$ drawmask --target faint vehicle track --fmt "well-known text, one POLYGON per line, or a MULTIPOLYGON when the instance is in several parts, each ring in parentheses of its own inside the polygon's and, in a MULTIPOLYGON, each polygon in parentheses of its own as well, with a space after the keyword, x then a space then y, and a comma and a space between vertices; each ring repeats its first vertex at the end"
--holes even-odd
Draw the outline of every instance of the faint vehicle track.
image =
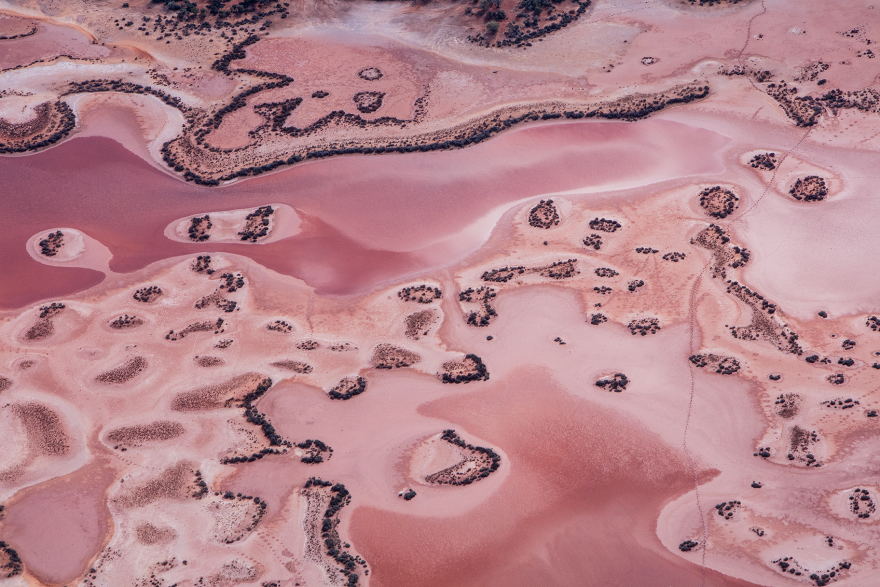
MULTIPOLYGON (((696 367, 688 361, 690 380, 690 394, 683 436, 682 446, 693 473, 695 498, 702 528, 701 545, 701 587, 705 587, 706 581, 706 552, 708 537, 708 528, 703 509, 701 504, 696 464, 688 448, 687 440, 692 411, 695 392, 695 378, 694 371, 696 367)), ((792 148, 784 152, 759 198, 748 207, 732 218, 728 226, 741 220, 754 209, 767 194, 775 183, 778 171, 788 156, 796 150, 810 134, 814 128, 810 127, 792 148)), ((689 346, 692 354, 698 351, 694 345, 696 326, 696 316, 695 307, 697 291, 702 281, 703 274, 712 263, 711 259, 701 270, 696 277, 690 293, 688 314, 689 318, 689 346)), ((762 0, 762 12, 751 17, 748 23, 746 39, 736 58, 740 66, 744 68, 743 57, 751 39, 752 24, 759 17, 767 13, 766 3, 762 0)), ((761 91, 750 77, 746 76, 749 82, 756 90, 761 91)))

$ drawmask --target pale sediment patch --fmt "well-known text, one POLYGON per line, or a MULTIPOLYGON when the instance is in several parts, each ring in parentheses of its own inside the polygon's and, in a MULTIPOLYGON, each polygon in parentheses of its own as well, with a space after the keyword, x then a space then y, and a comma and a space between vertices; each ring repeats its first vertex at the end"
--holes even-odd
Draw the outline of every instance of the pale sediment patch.
POLYGON ((113 273, 109 268, 109 263, 113 256, 109 249, 104 245, 83 232, 69 227, 64 227, 41 232, 28 239, 27 244, 27 252, 35 261, 51 266, 78 267, 97 270, 107 274, 113 273))
POLYGON ((254 208, 201 213, 174 221, 167 226, 164 233, 167 238, 180 242, 193 243, 206 243, 267 244, 300 234, 302 220, 293 208, 285 204, 273 204, 254 208))

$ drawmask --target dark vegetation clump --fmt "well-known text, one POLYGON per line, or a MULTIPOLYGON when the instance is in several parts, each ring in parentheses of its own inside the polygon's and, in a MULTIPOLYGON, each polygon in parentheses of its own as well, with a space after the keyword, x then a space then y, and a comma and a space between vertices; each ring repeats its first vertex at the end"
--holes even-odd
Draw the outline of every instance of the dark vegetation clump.
POLYGON ((433 287, 424 285, 412 286, 403 288, 398 293, 399 298, 405 301, 426 304, 430 303, 442 297, 442 290, 438 287, 433 287))
POLYGON ((214 334, 218 334, 225 331, 221 328, 225 322, 223 318, 219 318, 215 321, 205 321, 193 323, 189 325, 182 330, 176 332, 172 330, 165 335, 166 340, 176 341, 184 338, 191 333, 200 332, 207 332, 214 331, 214 334))
POLYGON ((530 210, 528 220, 530 226, 543 229, 548 229, 559 224, 560 218, 552 199, 542 200, 530 210))
MULTIPOLYGON (((728 286, 727 292, 735 296, 753 309, 751 325, 743 327, 729 327, 732 337, 744 340, 751 340, 766 339, 783 352, 799 355, 803 354, 803 349, 798 341, 799 335, 773 316, 777 309, 775 304, 766 299, 762 295, 735 281, 727 280, 728 286)), ((808 362, 815 362, 819 356, 812 360, 808 357, 808 362)))
POLYGON ((628 282, 627 288, 630 292, 634 292, 645 285, 644 281, 640 279, 636 279, 628 282))
POLYGON ((732 244, 726 230, 720 226, 711 223, 707 228, 701 231, 691 240, 691 244, 697 245, 712 252, 713 260, 710 271, 712 278, 720 277, 727 278, 726 268, 728 267, 736 269, 746 265, 750 258, 751 254, 746 248, 732 244))
MULTIPOLYGON (((0 36, 0 41, 5 40, 13 40, 30 36, 34 35, 38 30, 37 26, 32 26, 29 30, 23 33, 12 35, 7 36, 5 35, 0 36)), ((123 6, 123 7, 127 7, 127 4, 123 6)))
POLYGON ((301 458, 301 463, 312 464, 317 464, 324 461, 323 455, 327 454, 328 461, 332 456, 333 450, 330 446, 319 440, 307 439, 307 440, 296 444, 296 447, 306 452, 301 458))
POLYGON ((413 499, 417 495, 415 491, 411 488, 409 488, 408 491, 404 492, 402 496, 404 500, 409 501, 413 499))
POLYGON ((195 364, 201 367, 206 368, 210 368, 224 365, 226 362, 223 358, 219 357, 211 356, 196 356, 194 359, 195 364))
POLYGON ((383 72, 377 67, 368 67, 358 71, 357 75, 362 79, 368 81, 374 81, 380 79, 384 76, 383 72))
POLYGON ((466 7, 465 14, 481 19, 486 23, 486 33, 468 36, 468 41, 484 47, 514 47, 525 49, 532 46, 533 41, 566 27, 577 20, 591 4, 591 0, 521 0, 515 4, 516 13, 510 16, 500 6, 501 0, 481 0, 477 7, 466 7), (496 36, 501 28, 501 23, 509 21, 500 40, 496 36))
POLYGON ((330 95, 328 92, 319 90, 320 91, 316 91, 310 96, 313 98, 318 99, 322 99, 330 95))
POLYGON ((525 266, 504 267, 487 271, 482 274, 481 279, 488 282, 505 283, 517 277, 534 274, 558 280, 573 277, 579 273, 576 267, 577 259, 567 259, 569 260, 555 262, 547 266, 541 267, 526 268, 525 266))
POLYGON ((275 321, 267 325, 266 328, 268 330, 277 332, 282 333, 289 333, 293 331, 293 327, 285 321, 279 320, 275 320, 275 321))
POLYGON ((244 408, 244 415, 246 420, 253 425, 260 427, 265 437, 269 440, 270 446, 290 447, 291 443, 283 439, 276 431, 274 427, 266 418, 265 414, 258 412, 254 404, 261 397, 270 389, 273 383, 271 378, 264 378, 253 391, 247 393, 241 401, 238 407, 244 408))
POLYGON ((699 546, 699 542, 691 540, 686 540, 679 544, 679 549, 683 552, 688 552, 699 546))
POLYGON ((618 272, 610 268, 599 267, 594 270, 594 271, 597 276, 607 278, 618 276, 618 272))
POLYGON ((789 192, 792 197, 799 201, 810 202, 816 202, 824 200, 828 194, 828 190, 824 178, 817 176, 807 176, 803 178, 799 178, 789 192))
POLYGON ((750 160, 749 165, 753 168, 766 171, 772 171, 776 169, 777 164, 777 158, 775 153, 763 153, 761 154, 757 154, 750 160))
POLYGON ((553 262, 550 266, 534 268, 532 271, 543 277, 559 280, 573 277, 580 272, 576 269, 577 259, 567 259, 569 260, 553 262))
POLYGON ((0 578, 8 579, 21 574, 23 571, 23 563, 17 552, 4 541, 0 541, 0 578))
POLYGON ((718 515, 723 517, 726 520, 730 520, 736 512, 738 510, 738 506, 741 506, 741 502, 737 500, 733 500, 728 502, 722 502, 714 506, 716 510, 718 515))
POLYGON ((191 494, 192 497, 198 500, 202 499, 209 494, 209 488, 202 475, 200 470, 195 470, 195 484, 197 488, 195 492, 191 494))
POLYGON ((499 468, 501 457, 496 452, 489 448, 472 445, 462 440, 452 428, 443 431, 441 439, 456 446, 460 449, 469 453, 463 460, 442 470, 426 476, 425 480, 429 483, 433 483, 459 486, 468 485, 487 477, 499 468))
POLYGON ((365 114, 369 114, 375 112, 382 106, 385 93, 373 91, 357 92, 352 98, 358 111, 365 114))
POLYGON ((94 378, 97 383, 111 384, 123 384, 129 382, 148 367, 148 361, 143 357, 137 356, 131 358, 122 365, 116 368, 100 374, 94 378))
POLYGON ((489 373, 486 366, 478 356, 472 353, 465 355, 464 359, 446 362, 442 366, 443 371, 440 376, 443 383, 452 383, 456 384, 474 381, 483 381, 489 379, 489 373))
POLYGON ((836 373, 828 376, 827 379, 831 384, 836 385, 842 385, 846 380, 845 376, 841 373, 836 373))
POLYGON ((332 388, 328 394, 331 399, 340 400, 347 400, 364 392, 366 388, 367 382, 363 377, 357 376, 355 377, 347 377, 341 380, 337 385, 332 388))
POLYGON ((781 417, 785 419, 789 419, 797 415, 800 406, 801 396, 796 393, 785 393, 778 396, 774 403, 776 413, 781 417))
POLYGON ((265 413, 260 413, 254 404, 272 387, 273 383, 271 378, 266 377, 261 380, 252 391, 245 394, 235 407, 242 408, 247 422, 260 428, 264 436, 269 441, 269 447, 261 449, 260 451, 249 456, 241 456, 226 458, 220 461, 224 464, 232 464, 246 462, 253 462, 262 458, 269 454, 280 454, 292 447, 292 443, 279 435, 274 427, 268 420, 265 413))
POLYGON ((375 347, 374 353, 371 359, 371 364, 374 368, 391 370, 391 369, 408 367, 421 361, 421 357, 417 354, 409 350, 386 343, 381 343, 375 347))
POLYGON ((733 357, 721 356, 713 354, 696 354, 689 357, 690 362, 697 367, 703 368, 708 367, 713 370, 718 374, 726 375, 730 375, 738 372, 741 368, 740 362, 733 357))
POLYGON ((613 376, 600 379, 595 382, 596 386, 610 391, 619 393, 625 390, 629 382, 629 380, 625 374, 621 373, 615 373, 613 376))
POLYGON ((313 372, 313 367, 305 362, 290 360, 281 360, 271 363, 272 366, 280 368, 301 374, 307 374, 313 372))
POLYGON ((632 335, 640 334, 641 336, 645 336, 648 334, 653 334, 660 330, 659 318, 649 317, 636 320, 632 320, 628 325, 632 335))
MULTIPOLYGON (((221 175, 219 171, 203 175, 196 170, 195 158, 206 152, 221 154, 233 152, 208 145, 204 137, 221 124, 224 116, 247 106, 249 97, 259 92, 285 87, 294 81, 288 76, 255 70, 238 69, 237 72, 275 80, 247 88, 232 98, 230 103, 217 111, 207 125, 197 122, 200 112, 186 105, 178 98, 152 88, 113 80, 92 80, 77 84, 71 82, 68 93, 108 91, 150 94, 181 111, 188 121, 183 135, 164 144, 161 150, 166 165, 197 185, 216 186, 223 182, 269 172, 286 165, 293 165, 306 160, 353 154, 409 153, 463 148, 486 140, 517 125, 539 120, 597 118, 628 121, 641 119, 674 104, 687 103, 707 97, 710 90, 709 85, 685 84, 654 95, 638 94, 599 104, 585 110, 562 110, 562 106, 556 107, 556 111, 519 109, 503 117, 492 115, 480 118, 462 132, 439 131, 425 136, 390 140, 384 144, 377 144, 373 141, 358 141, 330 146, 320 142, 302 147, 298 152, 274 158, 254 152, 252 146, 247 147, 255 157, 237 157, 229 162, 233 169, 221 175), (243 161, 254 162, 245 167, 243 161)), ((425 115, 426 97, 417 99, 414 119, 406 120, 386 116, 368 120, 359 115, 335 110, 304 128, 284 126, 284 121, 302 99, 296 98, 275 104, 256 105, 255 110, 266 117, 270 124, 260 131, 286 134, 298 137, 308 136, 330 125, 366 128, 391 126, 401 128, 425 115)), ((227 75, 233 75, 229 67, 232 60, 246 58, 245 48, 259 40, 258 35, 252 35, 216 62, 213 68, 227 75)))
POLYGON ((876 504, 868 489, 860 488, 855 488, 850 494, 848 498, 850 511, 859 518, 866 519, 876 512, 876 504))
POLYGON ((46 306, 40 307, 39 319, 48 319, 53 317, 61 313, 66 307, 63 303, 54 302, 46 306))
POLYGON ((595 218, 589 222, 589 227, 593 230, 598 230, 604 232, 611 233, 615 232, 622 227, 621 223, 616 220, 608 219, 604 218, 595 218))
POLYGON ((595 313, 591 315, 590 322, 591 325, 598 325, 607 322, 608 318, 604 315, 600 313, 595 313))
POLYGON ((358 584, 358 575, 355 571, 361 566, 366 568, 366 562, 359 556, 353 556, 345 550, 350 547, 347 543, 343 543, 338 532, 340 510, 351 503, 351 494, 342 483, 334 483, 313 477, 305 483, 304 490, 314 489, 318 491, 329 490, 330 499, 321 519, 320 535, 328 556, 340 565, 339 572, 347 578, 345 584, 350 587, 358 584))
POLYGON ((41 240, 39 244, 41 248, 41 254, 48 257, 56 256, 58 250, 63 246, 63 234, 59 229, 58 231, 49 233, 46 238, 41 240))
POLYGON ((844 399, 839 397, 838 399, 826 400, 819 403, 823 406, 834 409, 844 410, 853 408, 860 405, 860 401, 849 398, 844 399))
POLYGON ((61 313, 67 307, 62 303, 53 302, 49 305, 40 307, 38 317, 33 326, 26 331, 25 336, 26 340, 36 341, 43 340, 53 335, 55 331, 55 327, 52 318, 61 313))
POLYGON ((500 283, 504 283, 516 277, 526 274, 527 269, 523 266, 516 266, 512 267, 504 267, 487 271, 482 274, 481 279, 484 281, 500 283))
MULTIPOLYGON (((818 571, 812 573, 793 557, 787 556, 772 561, 773 564, 778 566, 779 570, 783 573, 796 577, 800 577, 808 575, 810 581, 814 583, 816 587, 825 587, 841 578, 843 572, 851 568, 852 563, 845 561, 841 561, 824 570, 818 571)), ((828 536, 826 540, 829 547, 834 547, 834 542, 832 537, 828 536)))
POLYGON ((663 255, 662 258, 664 260, 674 262, 678 262, 686 257, 686 253, 674 252, 670 252, 663 255))
POLYGON ((210 216, 206 214, 205 216, 192 218, 188 231, 189 238, 193 241, 200 242, 209 240, 210 236, 209 230, 214 226, 210 220, 210 216))
POLYGON ((240 273, 223 273, 220 278, 220 283, 217 289, 225 290, 229 293, 233 293, 239 289, 243 288, 246 283, 243 277, 240 273))
POLYGON ((640 254, 654 254, 659 252, 659 250, 651 248, 652 247, 638 247, 634 250, 640 254))
POLYGON ((796 87, 789 88, 784 81, 777 83, 771 83, 766 86, 765 93, 776 101, 790 119, 799 127, 810 127, 815 125, 823 112, 822 102, 810 96, 797 96, 798 91, 796 87))
POLYGON ((417 340, 423 336, 427 336, 432 326, 438 319, 437 312, 432 309, 427 309, 408 315, 405 319, 405 335, 413 340, 417 340))
POLYGON ((138 289, 133 296, 134 300, 144 303, 149 303, 154 301, 164 293, 158 286, 149 286, 147 287, 138 289))
POLYGON ((467 324, 477 327, 487 327, 492 319, 497 316, 497 311, 491 306, 490 301, 497 296, 495 289, 487 286, 482 286, 476 289, 469 288, 459 293, 459 302, 479 303, 481 307, 480 311, 471 311, 466 317, 467 324))
POLYGON ((21 123, 11 123, 0 118, 0 135, 4 138, 0 144, 0 154, 15 153, 22 153, 41 149, 51 146, 66 137, 76 126, 76 117, 69 105, 61 100, 53 102, 45 102, 34 107, 35 118, 21 123))
POLYGON ((246 223, 245 227, 238 235, 241 241, 255 242, 260 238, 264 237, 268 234, 270 218, 274 213, 272 206, 262 206, 246 216, 246 223))
POLYGON ((709 216, 719 219, 723 219, 732 214, 738 206, 739 198, 731 191, 720 186, 714 186, 702 190, 699 195, 700 205, 709 216))
MULTIPOLYGON (((227 313, 235 311, 238 305, 238 302, 221 297, 221 291, 225 290, 228 293, 232 293, 244 287, 246 282, 240 273, 225 273, 221 275, 218 289, 213 293, 198 300, 195 304, 195 309, 203 309, 212 304, 227 313)), ((204 262, 201 257, 196 262, 210 264, 210 257, 207 257, 207 262, 204 262)), ((213 274, 215 270, 209 269, 205 273, 213 274)), ((194 271, 198 268, 194 266, 194 271)))
POLYGON ((592 248, 596 250, 600 250, 603 244, 603 240, 601 236, 596 234, 591 234, 583 239, 583 244, 588 248, 592 248))
POLYGON ((253 501, 256 507, 256 511, 252 516, 247 526, 241 528, 239 534, 228 534, 221 540, 226 544, 231 544, 243 539, 249 533, 255 529, 265 514, 267 507, 267 502, 259 497, 254 496, 242 495, 241 493, 235 494, 230 491, 227 491, 222 495, 222 499, 233 501, 253 501))
POLYGON ((211 255, 200 255, 193 261, 192 268, 193 272, 198 273, 203 273, 211 275, 216 271, 211 268, 211 255))

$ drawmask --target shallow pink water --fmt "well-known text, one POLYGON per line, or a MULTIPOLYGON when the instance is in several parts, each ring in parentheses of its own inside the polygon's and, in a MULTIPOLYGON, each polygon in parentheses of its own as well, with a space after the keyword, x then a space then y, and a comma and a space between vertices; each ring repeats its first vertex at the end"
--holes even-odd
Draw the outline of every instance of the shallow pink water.
POLYGON ((91 40, 82 32, 74 28, 55 25, 40 21, 37 25, 38 29, 36 34, 12 40, 4 41, 3 50, 0 54, 0 70, 21 65, 27 65, 39 60, 50 60, 56 56, 63 55, 79 58, 90 58, 107 57, 111 55, 113 51, 100 45, 92 44, 91 40))
POLYGON ((50 481, 25 491, 22 497, 9 506, 0 537, 17 551, 31 574, 47 583, 60 584, 79 577, 93 557, 97 555, 106 538, 109 516, 104 502, 106 489, 115 477, 114 471, 99 465, 89 465, 66 477, 50 481))
MULTIPOLYGON (((672 585, 684 587, 749 585, 708 570, 704 584, 701 569, 666 551, 655 534, 656 517, 665 501, 693 488, 694 479, 680 451, 674 450, 628 417, 593 404, 584 412, 582 402, 557 387, 544 371, 523 370, 514 377, 474 393, 439 399, 420 410, 423 414, 452 421, 495 446, 503 447, 513 471, 499 490, 475 512, 451 518, 414 516, 365 507, 355 510, 351 526, 352 540, 371 564, 371 584, 377 587, 479 586, 672 585)), ((700 476, 707 480, 714 472, 703 470, 700 476)))
POLYGON ((428 262, 409 252, 456 233, 498 205, 549 192, 631 181, 650 182, 693 174, 716 173, 723 169, 718 153, 725 141, 722 135, 667 121, 645 121, 633 124, 598 122, 545 125, 518 130, 469 149, 437 153, 340 158, 308 164, 220 189, 200 188, 164 174, 108 138, 77 138, 58 147, 29 157, 0 158, 0 178, 12 196, 0 200, 0 273, 17 277, 0 282, 0 308, 14 308, 47 298, 72 294, 100 281, 100 275, 84 269, 58 269, 39 265, 25 253, 24 241, 37 231, 63 225, 79 229, 105 244, 113 254, 111 270, 129 273, 162 258, 204 251, 230 251, 245 254, 276 271, 303 279, 323 294, 342 295, 367 291, 378 284, 430 269, 428 262), (296 237, 262 246, 175 243, 161 233, 169 222, 183 216, 209 211, 254 206, 272 201, 286 203, 313 217, 309 228, 296 237))

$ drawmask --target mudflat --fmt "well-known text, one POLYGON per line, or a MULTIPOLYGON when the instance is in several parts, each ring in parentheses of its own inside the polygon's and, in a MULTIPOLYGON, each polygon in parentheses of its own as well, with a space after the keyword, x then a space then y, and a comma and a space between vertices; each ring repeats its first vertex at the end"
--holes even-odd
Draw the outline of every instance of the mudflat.
POLYGON ((4 585, 311 586, 433 587, 514 585, 867 586, 876 583, 880 357, 875 179, 880 130, 873 5, 836 10, 813 0, 670 0, 648 5, 627 0, 341 1, 299 3, 135 1, 117 5, 17 0, 0 8, 0 530, 0 580, 4 585))

